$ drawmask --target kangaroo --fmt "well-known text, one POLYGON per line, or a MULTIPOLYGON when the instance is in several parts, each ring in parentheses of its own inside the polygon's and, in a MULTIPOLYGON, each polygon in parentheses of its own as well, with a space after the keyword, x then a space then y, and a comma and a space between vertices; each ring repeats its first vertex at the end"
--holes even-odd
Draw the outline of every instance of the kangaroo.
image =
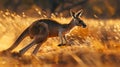
POLYGON ((37 54, 35 53, 37 53, 39 49, 42 44, 43 43, 48 39, 46 38, 53 37, 57 37, 57 35, 60 39, 60 43, 61 42, 58 46, 62 46, 66 44, 67 42, 66 37, 65 39, 65 34, 70 31, 73 27, 78 26, 82 26, 84 29, 86 26, 86 25, 79 17, 82 15, 83 11, 84 10, 81 10, 75 13, 72 11, 70 11, 71 17, 72 15, 72 21, 71 19, 70 23, 66 24, 61 24, 54 20, 48 19, 41 19, 34 22, 26 29, 23 31, 23 32, 13 44, 7 49, 3 51, 7 51, 9 52, 16 48, 19 44, 26 36, 30 36, 30 37, 32 40, 32 42, 19 51, 19 54, 22 55, 30 48, 34 45, 36 44, 36 45, 35 49, 34 49, 32 54, 35 55, 37 54), (65 42, 65 43, 63 42, 64 40, 65 42))

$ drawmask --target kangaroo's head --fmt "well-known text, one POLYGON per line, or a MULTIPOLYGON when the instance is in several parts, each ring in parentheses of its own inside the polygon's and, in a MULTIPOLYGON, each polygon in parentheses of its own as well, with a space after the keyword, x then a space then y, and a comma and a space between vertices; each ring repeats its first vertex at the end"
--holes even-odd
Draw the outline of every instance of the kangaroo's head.
POLYGON ((86 26, 86 25, 80 18, 83 12, 83 10, 81 10, 75 13, 72 11, 70 11, 70 13, 72 17, 73 18, 72 23, 74 23, 74 25, 78 26, 82 26, 84 29, 86 26))

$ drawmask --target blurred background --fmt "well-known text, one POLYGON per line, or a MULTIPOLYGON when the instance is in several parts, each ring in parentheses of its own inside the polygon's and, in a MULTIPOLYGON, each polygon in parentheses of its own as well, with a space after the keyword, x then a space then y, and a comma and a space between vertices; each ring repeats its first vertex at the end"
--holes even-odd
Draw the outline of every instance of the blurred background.
POLYGON ((120 16, 120 0, 0 0, 0 10, 4 11, 8 10, 12 12, 14 12, 18 14, 22 14, 23 12, 27 15, 29 16, 36 17, 40 16, 42 14, 47 15, 48 17, 52 16, 50 15, 53 14, 57 16, 69 17, 69 10, 78 11, 76 10, 84 9, 84 17, 89 18, 98 18, 96 19, 100 18, 100 19, 119 18, 120 16), (39 14, 40 14, 39 16, 37 12, 40 11, 39 14))
MULTIPOLYGON (((10 67, 10 65, 12 65, 11 67, 120 67, 120 16, 120 0, 0 0, 0 67, 10 67), (11 46, 23 31, 35 21, 39 19, 48 18, 54 19, 55 20, 62 24, 69 23, 69 22, 72 18, 70 16, 69 11, 71 10, 75 12, 76 12, 81 9, 85 10, 84 11, 84 12, 81 19, 85 22, 87 26, 86 28, 76 27, 68 34, 67 35, 67 39, 71 46, 66 46, 60 47, 56 46, 59 44, 59 38, 55 37, 56 38, 50 38, 41 46, 39 51, 37 55, 37 57, 31 56, 32 51, 34 50, 35 46, 26 52, 26 56, 21 57, 17 57, 14 53, 7 54, 1 53, 1 51, 6 49, 11 46)), ((28 44, 32 41, 29 37, 26 37, 13 52, 17 52, 28 44)))

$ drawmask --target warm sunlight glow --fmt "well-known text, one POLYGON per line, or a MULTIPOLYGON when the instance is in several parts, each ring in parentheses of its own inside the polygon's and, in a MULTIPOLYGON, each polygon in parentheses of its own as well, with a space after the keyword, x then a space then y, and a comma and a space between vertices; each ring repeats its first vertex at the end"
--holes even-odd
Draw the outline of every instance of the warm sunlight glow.
MULTIPOLYGON (((82 27, 76 27, 68 34, 68 42, 72 45, 70 46, 66 46, 60 47, 56 46, 59 44, 59 38, 49 38, 41 47, 39 51, 38 56, 40 57, 39 59, 43 60, 44 58, 44 62, 47 62, 47 60, 53 60, 51 61, 56 63, 61 59, 58 57, 62 57, 59 55, 63 54, 63 58, 69 61, 68 57, 72 57, 75 61, 79 63, 80 67, 81 66, 87 67, 85 61, 87 61, 89 66, 90 63, 91 65, 91 59, 96 65, 100 65, 100 67, 102 67, 103 66, 101 61, 98 61, 101 59, 102 55, 98 54, 101 52, 104 54, 112 53, 112 52, 116 54, 119 53, 120 53, 120 21, 119 19, 113 20, 102 20, 88 19, 82 18, 85 23, 87 24, 87 28, 83 29, 82 27), (77 57, 80 56, 81 58, 77 57), (82 60, 84 59, 84 60, 83 62, 82 60), (111 49, 108 49, 109 48, 111 49)), ((0 50, 3 50, 8 48, 17 38, 23 31, 26 28, 34 21, 40 19, 44 17, 37 18, 27 17, 23 11, 23 16, 20 16, 16 14, 12 13, 11 13, 8 11, 5 12, 1 11, 0 12, 0 50)), ((14 51, 18 51, 28 44, 32 40, 28 37, 24 39, 20 44, 14 51)), ((52 20, 53 19, 60 22, 62 24, 68 23, 71 19, 72 18, 57 17, 53 16, 52 20)), ((11 58, 3 62, 2 61, 0 57, 0 64, 10 64, 10 59, 13 59, 11 60, 15 61, 17 60, 11 58)), ((30 54, 34 47, 26 53, 26 54, 30 54)), ((36 59, 32 57, 31 63, 33 61, 36 61, 36 63, 38 63, 36 60, 36 59)), ((40 13, 37 8, 36 10, 40 15, 40 13)), ((111 67, 108 65, 110 64, 106 64, 107 67, 111 67)), ((104 62, 106 60, 102 58, 104 62)), ((20 64, 18 60, 17 63, 20 64)), ((35 63, 33 63, 31 64, 35 65, 35 63)), ((106 56, 104 58, 108 59, 106 57, 106 56)), ((108 56, 107 56, 108 58, 110 57, 108 56)), ((107 62, 109 63, 111 61, 107 62)), ((21 61, 23 61, 22 59, 21 61)), ((25 58, 24 59, 25 61, 25 58)), ((62 64, 62 61, 61 62, 62 64)))

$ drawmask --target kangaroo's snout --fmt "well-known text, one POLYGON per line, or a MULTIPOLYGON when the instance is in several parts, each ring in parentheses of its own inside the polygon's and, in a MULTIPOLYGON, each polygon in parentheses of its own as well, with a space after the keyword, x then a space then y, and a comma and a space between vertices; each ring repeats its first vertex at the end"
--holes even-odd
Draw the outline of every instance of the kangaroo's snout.
POLYGON ((82 21, 81 23, 80 21, 80 26, 83 26, 81 27, 86 28, 87 25, 82 21))
POLYGON ((87 28, 85 27, 88 25, 84 24, 82 26, 83 28, 87 28))

